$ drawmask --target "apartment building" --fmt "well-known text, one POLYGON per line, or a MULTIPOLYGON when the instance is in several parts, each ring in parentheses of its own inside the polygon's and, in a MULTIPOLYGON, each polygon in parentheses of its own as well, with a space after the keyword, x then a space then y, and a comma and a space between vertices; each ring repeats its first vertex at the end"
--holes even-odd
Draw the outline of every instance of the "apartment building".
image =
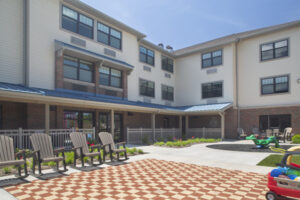
POLYGON ((204 128, 218 130, 210 136, 226 138, 238 138, 237 128, 241 127, 250 132, 254 127, 264 131, 270 128, 278 128, 293 127, 295 133, 300 132, 300 59, 298 55, 300 43, 300 21, 293 22, 231 35, 189 47, 173 51, 167 50, 146 40, 146 35, 130 27, 79 1, 67 0, 26 0, 10 1, 0 1, 0 24, 3 28, 0 32, 0 129, 68 129, 73 127, 84 128, 95 127, 96 131, 111 131, 117 140, 124 140, 127 136, 127 128, 151 128, 154 132, 158 128, 164 129, 175 128, 185 134, 194 133, 204 128))

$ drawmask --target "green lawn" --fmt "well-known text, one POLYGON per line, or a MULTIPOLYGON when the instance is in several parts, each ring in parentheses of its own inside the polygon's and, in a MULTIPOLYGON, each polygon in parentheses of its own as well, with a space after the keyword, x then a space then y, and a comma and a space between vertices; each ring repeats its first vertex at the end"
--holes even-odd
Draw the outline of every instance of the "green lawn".
MULTIPOLYGON (((257 164, 259 166, 278 167, 277 166, 276 164, 281 163, 281 161, 283 157, 283 155, 269 155, 257 164)), ((300 156, 293 156, 292 158, 292 162, 298 164, 300 164, 300 156)))

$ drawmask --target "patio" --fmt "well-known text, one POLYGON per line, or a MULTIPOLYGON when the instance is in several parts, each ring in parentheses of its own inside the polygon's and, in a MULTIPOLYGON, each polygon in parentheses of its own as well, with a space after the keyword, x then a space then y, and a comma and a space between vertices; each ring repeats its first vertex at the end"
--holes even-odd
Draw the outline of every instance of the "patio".
POLYGON ((7 191, 18 199, 22 200, 45 199, 58 199, 62 200, 73 199, 88 199, 92 200, 105 199, 246 199, 263 199, 267 190, 266 185, 266 176, 258 173, 250 173, 234 170, 228 170, 219 168, 202 166, 154 159, 145 159, 127 164, 116 166, 107 167, 95 171, 74 173, 66 176, 49 180, 36 180, 27 184, 23 184, 6 188, 7 191))

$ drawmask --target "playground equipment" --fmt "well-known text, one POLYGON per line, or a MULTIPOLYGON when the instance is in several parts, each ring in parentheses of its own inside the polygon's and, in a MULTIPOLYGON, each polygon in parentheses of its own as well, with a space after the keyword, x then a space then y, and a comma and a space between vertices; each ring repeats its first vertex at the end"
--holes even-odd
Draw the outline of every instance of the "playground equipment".
POLYGON ((271 136, 266 139, 258 139, 253 135, 249 135, 251 136, 246 137, 246 140, 252 140, 255 144, 257 148, 261 149, 266 148, 268 147, 270 143, 274 143, 276 148, 279 148, 280 146, 278 142, 278 141, 275 136, 271 136))
POLYGON ((286 151, 284 155, 280 164, 278 165, 281 166, 277 169, 271 170, 273 171, 268 174, 268 186, 269 190, 271 190, 266 193, 266 199, 269 200, 275 200, 282 196, 293 197, 299 198, 300 196, 300 165, 295 163, 292 163, 292 156, 295 155, 300 155, 300 147, 296 146, 291 148, 286 151))

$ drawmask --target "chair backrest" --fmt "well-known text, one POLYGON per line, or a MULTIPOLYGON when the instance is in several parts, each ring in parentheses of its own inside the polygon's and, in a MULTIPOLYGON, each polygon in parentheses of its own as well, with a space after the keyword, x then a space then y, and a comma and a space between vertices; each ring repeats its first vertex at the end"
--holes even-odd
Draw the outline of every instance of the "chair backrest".
MULTIPOLYGON (((88 147, 87 140, 84 134, 80 132, 72 132, 70 135, 71 140, 74 147, 75 148, 81 147, 83 151, 84 154, 89 153, 89 149, 88 147)), ((77 149, 76 151, 79 156, 80 153, 80 149, 77 149)))
POLYGON ((33 134, 30 136, 30 140, 32 144, 32 146, 34 151, 38 151, 39 149, 41 158, 42 159, 50 157, 54 157, 53 144, 52 146, 51 136, 47 135, 49 134, 35 133, 37 134, 33 134))
POLYGON ((240 136, 243 135, 245 135, 245 133, 243 129, 241 128, 237 128, 237 131, 240 136))
POLYGON ((14 152, 14 148, 13 139, 7 136, 0 135, 0 161, 8 161, 15 160, 14 152))
POLYGON ((284 129, 284 135, 286 135, 291 134, 292 130, 292 128, 290 127, 288 127, 284 129))
POLYGON ((273 134, 279 134, 280 130, 278 129, 273 129, 273 134))
POLYGON ((111 134, 107 132, 101 132, 98 134, 102 144, 105 145, 106 145, 110 144, 112 149, 115 149, 115 146, 112 134, 111 134))
POLYGON ((273 129, 266 129, 266 134, 268 137, 272 136, 273 131, 271 130, 273 129))

